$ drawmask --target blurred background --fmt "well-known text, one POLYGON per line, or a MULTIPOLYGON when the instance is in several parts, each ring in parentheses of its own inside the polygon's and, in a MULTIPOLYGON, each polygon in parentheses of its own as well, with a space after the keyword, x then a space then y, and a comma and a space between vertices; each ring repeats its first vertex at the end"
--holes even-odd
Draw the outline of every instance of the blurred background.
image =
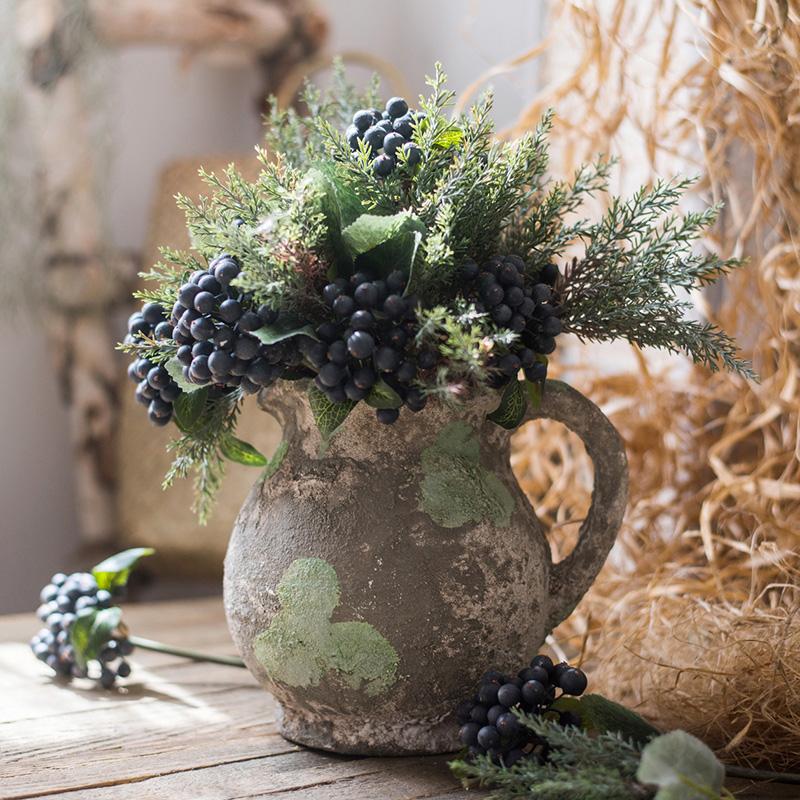
MULTIPOLYGON (((172 194, 202 189, 194 175, 201 164, 219 168, 231 160, 253 165, 252 150, 262 137, 262 116, 269 93, 292 96, 308 71, 324 82, 332 54, 343 54, 354 82, 364 81, 374 69, 382 74, 387 91, 419 95, 436 59, 445 63, 453 88, 460 91, 497 62, 525 51, 543 37, 545 4, 507 0, 500 15, 494 2, 453 0, 390 4, 379 13, 366 0, 221 0, 214 2, 136 0, 114 3, 79 0, 8 0, 0 6, 0 76, 0 224, 3 229, 0 356, 6 367, 6 390, 0 396, 3 442, 0 451, 0 543, 4 568, 0 588, 0 613, 30 609, 33 592, 56 568, 77 567, 119 545, 145 543, 160 547, 162 566, 180 592, 215 590, 230 524, 253 476, 246 468, 235 469, 211 527, 198 531, 190 512, 188 486, 163 495, 158 486, 168 460, 162 450, 167 437, 144 427, 121 379, 125 359, 111 348, 122 336, 137 272, 157 259, 157 244, 186 245, 172 194)), ((532 62, 495 81, 498 124, 508 126, 538 87, 538 64, 532 62)), ((264 448, 271 451, 277 433, 263 415, 248 421, 264 448)))

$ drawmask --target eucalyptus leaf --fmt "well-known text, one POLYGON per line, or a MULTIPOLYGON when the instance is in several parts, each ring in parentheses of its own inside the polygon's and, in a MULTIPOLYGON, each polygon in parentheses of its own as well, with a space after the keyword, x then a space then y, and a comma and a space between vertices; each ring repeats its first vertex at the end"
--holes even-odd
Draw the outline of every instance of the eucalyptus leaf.
POLYGON ((396 409, 401 408, 403 401, 399 394, 383 380, 378 380, 373 386, 365 399, 366 404, 377 409, 396 409))
POLYGON ((352 256, 357 256, 365 253, 398 237, 416 232, 423 234, 426 229, 424 223, 410 211, 402 211, 392 215, 385 215, 363 214, 342 231, 342 237, 352 256))
POLYGON ((523 385, 520 381, 514 380, 507 385, 502 395, 499 406, 493 411, 486 418, 507 430, 514 430, 523 422, 527 407, 527 400, 523 385))
POLYGON ((653 739, 643 750, 636 776, 638 781, 658 787, 654 800, 707 800, 719 797, 725 777, 724 767, 705 744, 685 731, 676 730, 653 739))
POLYGON ((104 609, 84 609, 78 613, 77 618, 70 628, 70 642, 74 649, 76 662, 81 667, 85 667, 88 661, 96 660, 111 637, 113 632, 119 625, 122 611, 118 606, 104 609))
POLYGON ((188 394, 197 391, 203 387, 189 382, 184 378, 183 371, 183 365, 176 357, 165 362, 164 366, 168 373, 183 392, 188 394))
POLYGON ((267 465, 268 461, 265 456, 254 447, 248 443, 241 440, 231 434, 226 434, 222 439, 220 446, 220 450, 225 457, 232 461, 246 466, 263 467, 267 465))
POLYGON ((343 423, 356 404, 349 400, 339 403, 334 403, 321 391, 316 386, 310 385, 308 392, 309 402, 314 419, 323 439, 323 443, 327 442, 330 438, 343 423))
POLYGON ((174 420, 179 429, 186 433, 192 433, 199 428, 204 416, 209 391, 208 387, 203 387, 198 391, 188 393, 182 392, 173 403, 174 420))
POLYGON ((276 322, 270 325, 265 325, 251 333, 264 344, 271 345, 289 338, 300 335, 308 336, 313 339, 318 340, 315 330, 310 324, 305 324, 300 320, 290 315, 280 315, 276 322))
POLYGON ((155 554, 155 549, 148 547, 138 547, 125 550, 115 554, 104 560, 92 568, 92 573, 100 589, 112 590, 126 585, 131 571, 140 559, 155 554))

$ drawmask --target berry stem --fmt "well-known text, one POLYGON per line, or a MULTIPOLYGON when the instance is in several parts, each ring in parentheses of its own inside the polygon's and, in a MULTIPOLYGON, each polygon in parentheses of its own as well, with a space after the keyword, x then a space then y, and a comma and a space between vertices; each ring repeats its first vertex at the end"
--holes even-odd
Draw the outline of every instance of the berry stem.
POLYGON ((730 777, 762 781, 773 781, 779 783, 800 785, 800 773, 796 773, 780 772, 725 765, 726 775, 730 777))
POLYGON ((129 641, 136 647, 146 650, 168 654, 200 662, 207 662, 242 668, 246 668, 243 660, 237 657, 221 656, 199 653, 195 651, 188 650, 171 646, 152 640, 135 636, 129 636, 129 641))

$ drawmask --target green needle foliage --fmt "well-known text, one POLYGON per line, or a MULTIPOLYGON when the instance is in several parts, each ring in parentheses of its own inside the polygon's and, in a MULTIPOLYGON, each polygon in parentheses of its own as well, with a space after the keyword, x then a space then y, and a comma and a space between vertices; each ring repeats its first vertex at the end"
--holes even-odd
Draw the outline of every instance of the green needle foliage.
POLYGON ((705 744, 683 731, 675 731, 652 739, 646 743, 637 743, 615 730, 597 730, 590 732, 577 726, 563 726, 549 717, 518 713, 519 721, 547 745, 546 759, 542 762, 534 758, 522 759, 509 768, 495 762, 488 756, 478 756, 473 761, 457 760, 449 763, 453 772, 464 784, 492 788, 490 800, 645 800, 731 800, 732 796, 722 786, 725 770, 705 744))
MULTIPOLYGON (((713 371, 722 367, 754 378, 750 365, 738 357, 732 339, 708 322, 693 318, 689 293, 740 265, 702 249, 701 240, 718 213, 718 207, 682 215, 676 209, 690 181, 679 179, 641 189, 631 199, 611 198, 608 210, 598 221, 579 217, 584 199, 607 190, 612 163, 603 159, 580 168, 570 180, 554 182, 547 174, 551 114, 547 113, 536 130, 509 143, 494 138, 491 96, 484 97, 462 116, 449 113, 454 97, 438 64, 427 97, 420 98, 412 138, 421 158, 413 166, 401 150, 396 168, 386 177, 376 177, 366 144, 353 153, 344 133, 355 109, 380 105, 377 81, 361 94, 348 87, 340 68, 327 92, 308 86, 303 97, 308 115, 274 108, 270 115, 260 175, 251 183, 232 164, 220 176, 201 172, 210 194, 196 202, 180 195, 177 202, 185 212, 192 243, 191 251, 162 250, 162 261, 144 276, 151 285, 137 297, 171 309, 181 285, 223 252, 234 256, 241 270, 233 285, 249 297, 278 311, 282 336, 306 335, 331 317, 320 292, 327 282, 365 270, 383 277, 397 268, 409 274, 409 289, 417 303, 417 344, 438 350, 436 375, 417 386, 421 391, 453 402, 492 386, 487 359, 509 353, 521 336, 497 324, 466 295, 462 267, 469 258, 480 264, 492 256, 513 254, 522 257, 526 282, 532 285, 545 265, 561 265, 554 296, 564 329, 592 342, 617 339, 682 353, 713 371)), ((230 444, 241 403, 240 392, 208 392, 201 423, 185 429, 172 447, 176 459, 165 483, 195 472, 200 515, 206 514, 232 452, 249 464, 252 454, 230 444)), ((138 335, 122 348, 156 364, 175 364, 174 342, 138 335)), ((313 376, 313 369, 287 370, 282 379, 313 376)))

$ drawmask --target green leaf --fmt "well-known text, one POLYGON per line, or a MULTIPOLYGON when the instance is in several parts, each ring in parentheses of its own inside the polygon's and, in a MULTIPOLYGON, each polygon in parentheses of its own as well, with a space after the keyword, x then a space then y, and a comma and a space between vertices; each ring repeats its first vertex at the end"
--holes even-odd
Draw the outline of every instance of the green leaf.
POLYGON ((226 434, 222 439, 220 446, 220 450, 225 457, 234 462, 248 466, 261 467, 266 466, 268 462, 265 456, 250 444, 245 442, 230 434, 226 434))
POLYGON ((706 800, 719 797, 725 777, 725 770, 709 748, 697 738, 681 730, 676 730, 658 737, 649 743, 643 750, 640 764, 636 776, 640 782, 657 786, 656 800, 706 800))
POLYGON ((411 212, 406 210, 393 215, 383 216, 364 213, 342 231, 342 237, 350 252, 354 257, 368 252, 403 235, 417 233, 424 234, 426 229, 424 223, 411 212))
POLYGON ((570 711, 579 715, 583 727, 592 733, 619 732, 627 739, 641 745, 660 735, 660 731, 635 712, 598 694, 588 694, 579 698, 562 695, 550 707, 558 711, 570 711))
POLYGON ((329 400, 327 396, 313 384, 309 389, 308 394, 311 410, 316 424, 322 436, 323 443, 327 442, 330 438, 343 423, 356 404, 349 400, 339 403, 335 403, 329 400))
POLYGON ((88 662, 97 658, 121 620, 121 610, 118 606, 104 609, 84 609, 78 613, 77 618, 70 629, 70 642, 74 649, 77 663, 81 667, 85 667, 88 662))
POLYGON ((526 394, 520 381, 516 380, 509 383, 505 389, 501 398, 499 406, 491 413, 487 415, 487 419, 508 430, 515 430, 524 419, 527 407, 526 394))
POLYGON ((433 142, 434 146, 445 148, 455 147, 459 145, 462 140, 464 135, 462 130, 457 127, 451 127, 441 132, 433 142))
POLYGON ((155 549, 148 547, 138 547, 125 550, 109 557, 92 568, 92 574, 97 582, 99 588, 103 589, 112 590, 126 585, 131 571, 141 558, 155 554, 155 549))
POLYGON ((342 230, 353 222, 364 211, 363 206, 357 195, 348 184, 339 166, 331 163, 323 163, 317 165, 308 171, 305 182, 317 191, 321 210, 325 218, 329 243, 335 262, 328 276, 333 279, 348 271, 352 264, 352 258, 342 238, 342 230))
POLYGON ((282 440, 277 447, 275 452, 268 462, 262 473, 262 480, 267 480, 270 478, 277 472, 281 465, 288 450, 288 443, 286 440, 282 440))
POLYGON ((366 404, 377 409, 396 409, 401 407, 403 403, 402 399, 396 391, 383 380, 378 380, 374 385, 365 399, 366 404))
POLYGON ((281 315, 276 322, 270 325, 265 325, 258 329, 252 332, 252 335, 259 339, 263 344, 270 345, 298 335, 304 335, 316 340, 319 340, 312 325, 306 324, 291 315, 281 315))
POLYGON ((524 382, 530 404, 533 409, 537 409, 540 407, 542 398, 542 384, 531 382, 526 379, 524 382))
POLYGON ((182 392, 174 402, 174 420, 179 429, 186 433, 191 433, 197 429, 203 419, 209 391, 208 387, 203 387, 198 391, 188 393, 182 392))
POLYGON ((172 358, 164 364, 166 370, 183 392, 188 394, 197 391, 203 387, 196 384, 190 383, 183 377, 183 366, 177 358, 172 358))

